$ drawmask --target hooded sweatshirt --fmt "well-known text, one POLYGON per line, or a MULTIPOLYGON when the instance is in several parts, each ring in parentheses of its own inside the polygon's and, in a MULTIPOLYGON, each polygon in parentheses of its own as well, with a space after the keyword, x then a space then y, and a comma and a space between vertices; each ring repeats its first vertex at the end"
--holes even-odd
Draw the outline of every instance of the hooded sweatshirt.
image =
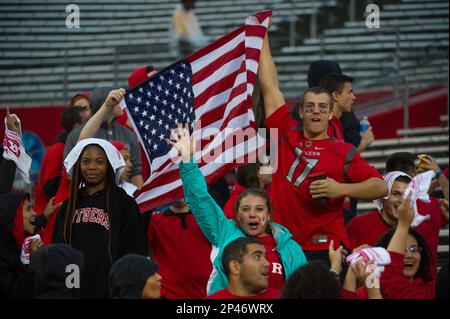
POLYGON ((3 158, 3 148, 4 147, 0 146, 0 195, 5 194, 11 192, 15 176, 16 169, 16 165, 13 161, 7 160, 3 158))
MULTIPOLYGON (((133 167, 131 171, 131 176, 141 175, 142 166, 138 140, 137 139, 133 132, 121 125, 114 122, 109 125, 108 126, 107 119, 105 119, 98 131, 95 137, 110 141, 117 140, 122 142, 129 146, 133 167)), ((90 95, 90 103, 92 108, 92 112, 95 113, 99 110, 109 93, 111 89, 103 88, 96 88, 90 95)), ((72 129, 67 138, 64 150, 64 159, 77 143, 80 133, 84 126, 85 125, 72 129)))
MULTIPOLYGON (((72 222, 72 238, 69 244, 83 253, 85 257, 85 269, 81 282, 82 298, 108 298, 108 273, 115 260, 129 253, 146 255, 145 235, 141 223, 140 214, 136 202, 119 187, 114 186, 111 193, 112 204, 109 211, 106 202, 106 194, 105 190, 89 195, 82 188, 78 191, 76 207, 72 222)), ((68 200, 66 200, 61 207, 55 221, 53 233, 53 243, 64 243, 63 229, 68 206, 68 200)))
POLYGON ((17 211, 26 197, 26 193, 11 193, 13 194, 0 195, 0 299, 20 299, 33 297, 33 282, 31 274, 28 267, 23 265, 20 260, 21 247, 24 233, 22 213, 17 211), (19 242, 17 237, 20 237, 19 242))
POLYGON ((57 299, 71 299, 80 297, 80 289, 76 285, 79 281, 83 272, 84 262, 84 256, 80 251, 68 245, 62 244, 52 244, 41 248, 31 255, 30 262, 30 266, 34 279, 34 289, 36 294, 36 298, 57 299), (66 285, 66 279, 75 286, 70 288, 66 285), (77 269, 74 268, 76 265, 77 269))

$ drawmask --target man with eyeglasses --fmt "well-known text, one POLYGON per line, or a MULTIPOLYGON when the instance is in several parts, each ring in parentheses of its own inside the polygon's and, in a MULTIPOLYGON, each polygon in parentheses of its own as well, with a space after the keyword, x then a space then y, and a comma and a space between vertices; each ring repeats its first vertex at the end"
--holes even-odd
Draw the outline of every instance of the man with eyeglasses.
POLYGON ((289 113, 283 96, 279 88, 277 71, 271 55, 267 36, 266 34, 261 55, 258 75, 264 100, 267 127, 278 129, 278 161, 277 169, 273 176, 272 196, 275 209, 274 220, 288 226, 295 239, 302 247, 309 260, 320 259, 328 263, 328 249, 331 239, 335 244, 335 249, 341 245, 350 248, 349 240, 344 227, 344 218, 342 208, 345 196, 369 200, 386 196, 387 187, 380 174, 362 158, 353 146, 340 140, 329 138, 327 132, 328 124, 333 115, 332 106, 332 97, 324 88, 311 88, 304 93, 298 115, 303 121, 303 130, 299 130, 298 123, 289 113))

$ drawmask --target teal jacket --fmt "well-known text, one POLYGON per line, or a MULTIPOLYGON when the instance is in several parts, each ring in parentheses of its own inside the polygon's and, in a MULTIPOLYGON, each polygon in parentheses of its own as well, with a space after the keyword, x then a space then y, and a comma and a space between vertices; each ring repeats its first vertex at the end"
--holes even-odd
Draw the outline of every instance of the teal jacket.
MULTIPOLYGON (((185 199, 196 220, 205 236, 213 246, 211 257, 213 261, 213 270, 208 283, 207 290, 207 294, 210 295, 218 291, 228 287, 228 280, 224 272, 221 261, 224 248, 232 241, 246 235, 234 221, 226 218, 222 210, 208 193, 207 186, 203 175, 196 162, 180 164, 180 172, 183 185, 185 199)), ((307 263, 307 261, 302 249, 292 238, 292 234, 284 227, 273 222, 269 222, 277 247, 277 251, 280 259, 283 265, 286 279, 298 268, 307 263)))

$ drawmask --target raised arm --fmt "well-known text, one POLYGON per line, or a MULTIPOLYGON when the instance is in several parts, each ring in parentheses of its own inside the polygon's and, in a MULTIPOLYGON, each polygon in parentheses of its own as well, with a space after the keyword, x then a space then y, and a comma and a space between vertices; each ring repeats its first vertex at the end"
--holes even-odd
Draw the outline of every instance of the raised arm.
POLYGON ((411 206, 411 201, 412 193, 410 193, 406 199, 402 203, 397 212, 397 216, 398 222, 396 229, 387 249, 389 252, 393 252, 404 255, 406 250, 407 242, 407 238, 409 231, 410 226, 414 218, 414 212, 411 206))
POLYGON ((264 39, 259 65, 258 78, 260 83, 261 93, 264 99, 264 104, 266 119, 280 107, 285 104, 285 100, 279 88, 279 83, 277 70, 273 60, 270 48, 268 33, 268 30, 264 39))
POLYGON ((209 194, 204 176, 199 168, 197 163, 192 162, 193 155, 195 154, 195 138, 190 137, 188 124, 185 127, 185 132, 182 132, 181 126, 179 125, 176 133, 172 132, 173 141, 165 140, 170 144, 174 146, 178 151, 182 158, 182 164, 180 164, 180 173, 183 185, 185 199, 188 205, 206 238, 210 241, 211 244, 217 246, 221 240, 221 238, 224 234, 223 230, 226 225, 235 225, 234 221, 227 219, 222 210, 215 201, 209 194))
POLYGON ((105 101, 98 111, 91 117, 85 125, 80 133, 78 141, 88 138, 94 137, 97 133, 103 121, 110 116, 113 109, 120 101, 123 97, 125 93, 125 89, 119 88, 121 89, 112 90, 108 95, 105 101))

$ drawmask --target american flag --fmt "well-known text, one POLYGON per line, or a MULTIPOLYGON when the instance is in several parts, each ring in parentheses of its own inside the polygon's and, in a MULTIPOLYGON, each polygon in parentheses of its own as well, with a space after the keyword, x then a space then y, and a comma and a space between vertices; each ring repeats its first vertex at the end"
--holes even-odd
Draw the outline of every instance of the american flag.
POLYGON ((178 164, 173 162, 170 152, 172 147, 166 143, 165 139, 170 139, 171 130, 177 127, 177 123, 188 124, 197 137, 201 137, 195 158, 209 185, 235 167, 255 160, 257 155, 264 148, 264 139, 259 136, 255 130, 254 116, 252 110, 252 94, 264 37, 267 31, 271 10, 265 10, 247 18, 244 25, 180 61, 166 68, 126 93, 121 105, 126 110, 134 128, 150 162, 151 174, 138 194, 136 200, 142 212, 184 197, 178 164), (237 139, 233 129, 244 129, 246 134, 237 139))

